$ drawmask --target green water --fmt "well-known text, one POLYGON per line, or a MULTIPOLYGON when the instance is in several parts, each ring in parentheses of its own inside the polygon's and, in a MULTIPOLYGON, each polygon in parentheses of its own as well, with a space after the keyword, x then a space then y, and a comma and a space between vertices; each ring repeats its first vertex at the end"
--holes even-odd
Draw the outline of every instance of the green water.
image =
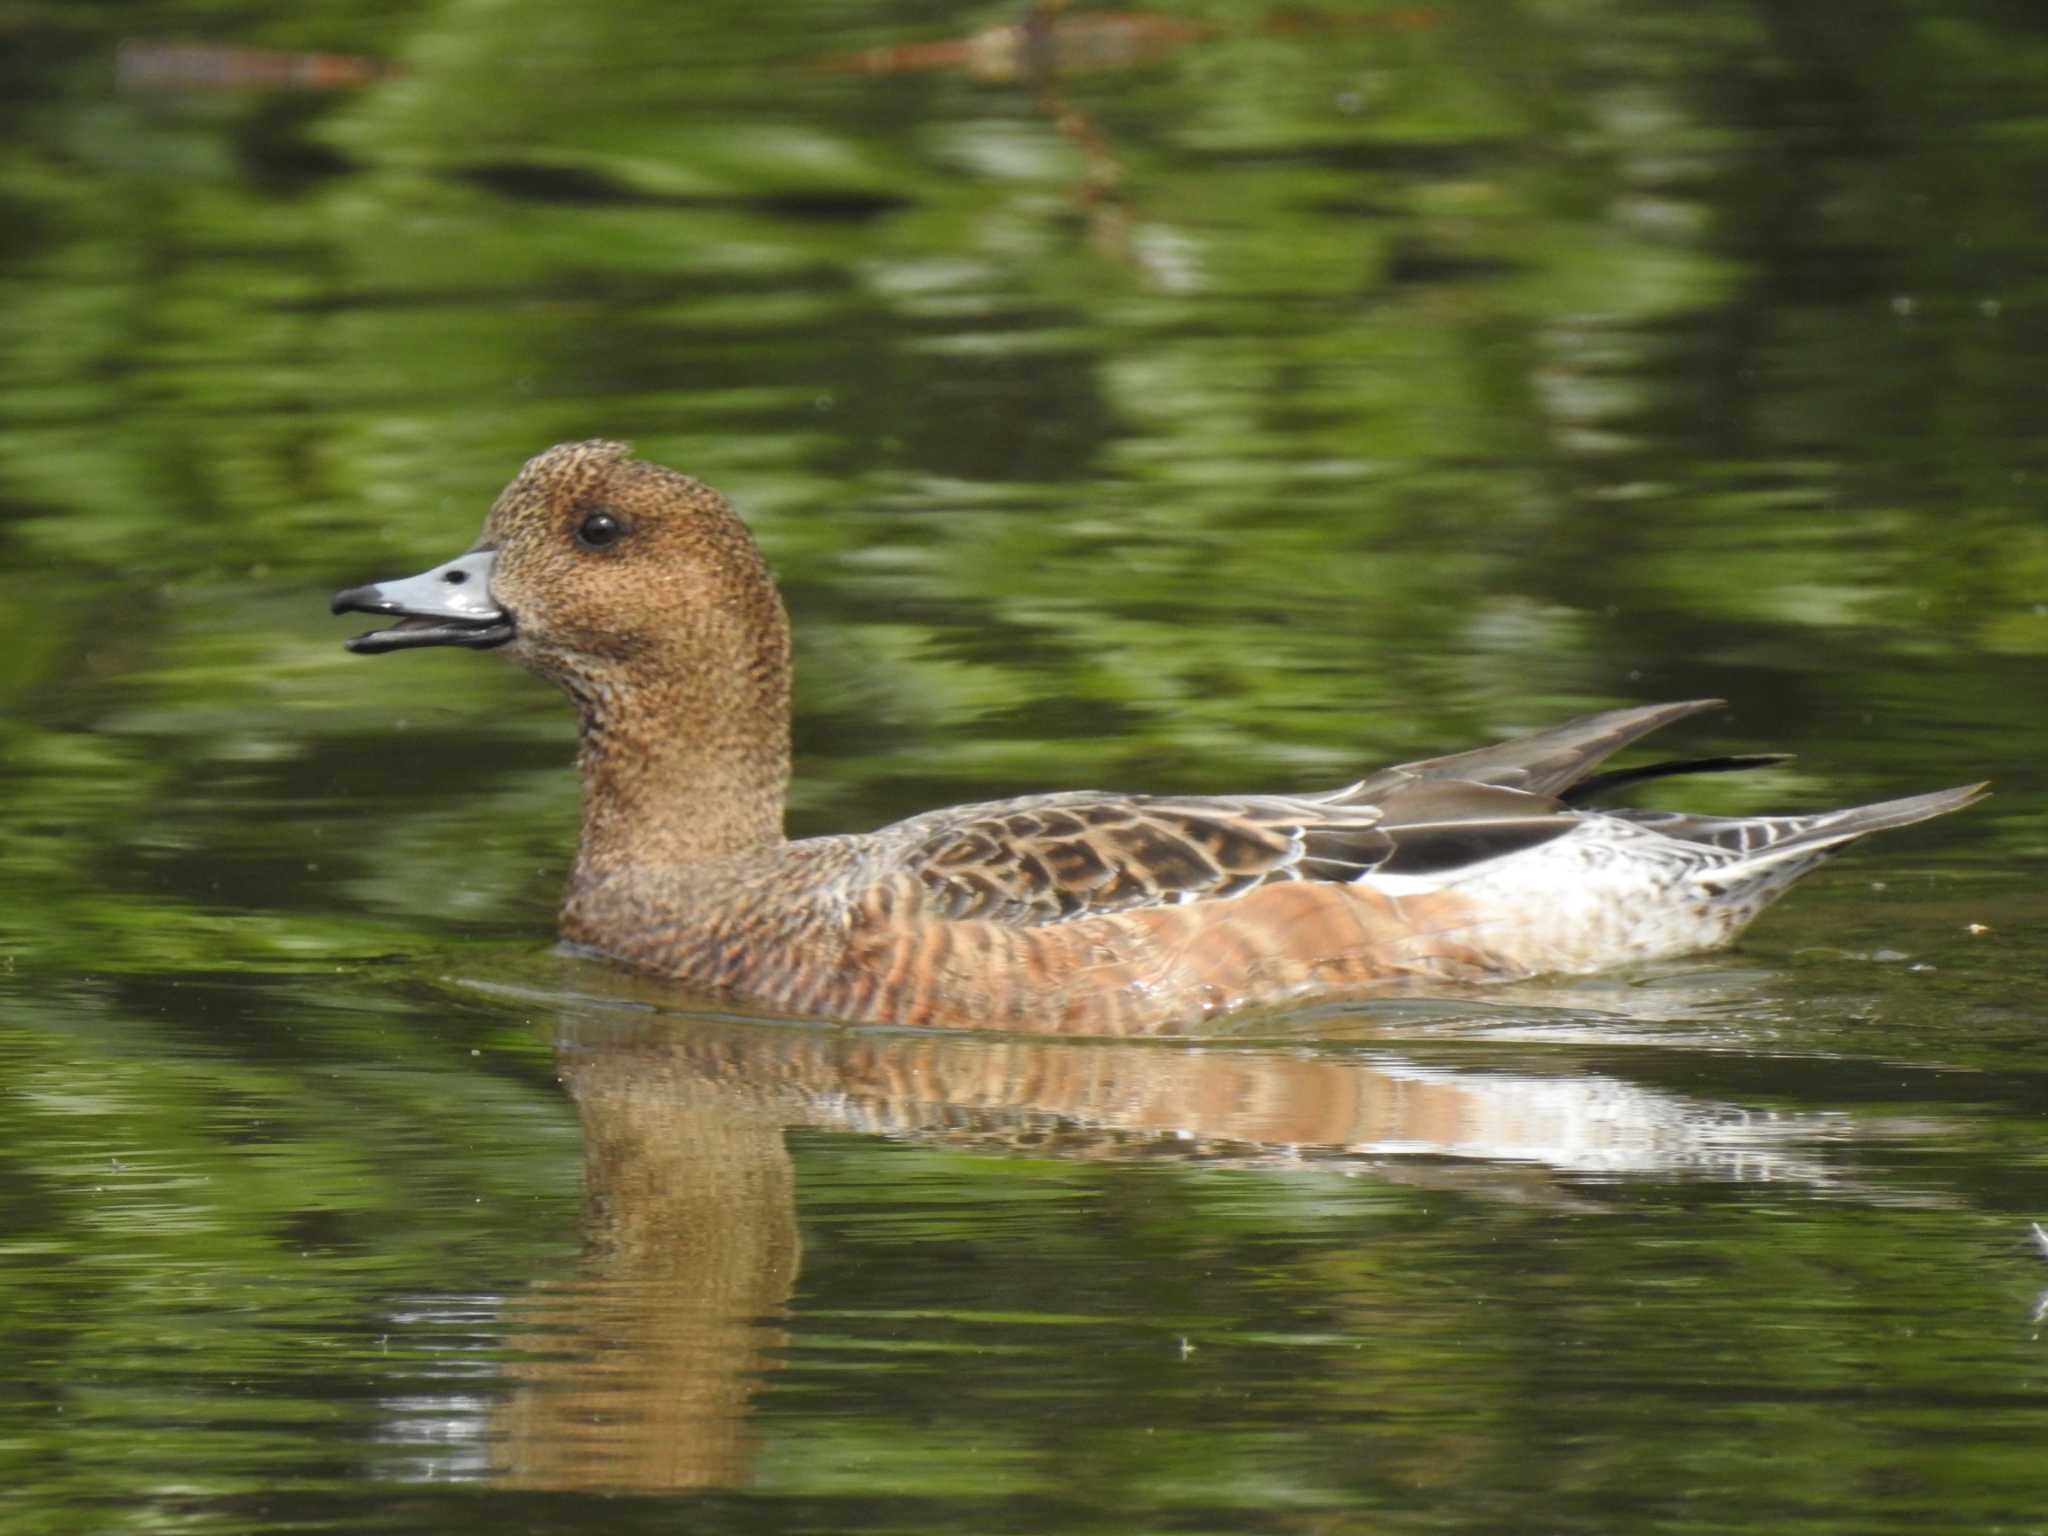
POLYGON ((1001 6, 495 2, 28 4, 0 26, 0 1349, 0 1531, 1723 1532, 2048 1531, 2048 1273, 2027 1224, 2048 1214, 2047 772, 2048 29, 2021 4, 1476 3, 1280 12, 1191 6, 1141 61, 1004 80, 842 56, 973 34, 1024 14, 1001 6), (494 657, 348 657, 327 595, 463 549, 502 480, 551 441, 617 435, 730 491, 761 534, 798 622, 797 833, 863 827, 940 803, 1046 788, 1305 789, 1617 703, 1720 695, 1734 708, 1672 733, 1676 751, 1796 751, 1782 768, 1659 791, 1697 809, 1802 809, 1995 778, 1985 807, 1873 842, 1812 879, 1733 953, 1626 975, 1240 1021, 1204 1041, 1132 1043, 926 1036, 708 1016, 549 946, 575 815, 567 708, 494 657), (204 41, 379 60, 336 90, 150 81, 123 39, 204 41))

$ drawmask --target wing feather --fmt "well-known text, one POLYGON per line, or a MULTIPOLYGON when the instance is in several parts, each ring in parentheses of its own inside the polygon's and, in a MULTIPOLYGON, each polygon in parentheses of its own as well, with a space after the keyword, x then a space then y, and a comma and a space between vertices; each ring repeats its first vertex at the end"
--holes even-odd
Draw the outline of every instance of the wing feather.
POLYGON ((1700 700, 1593 714, 1514 741, 1386 768, 1340 790, 1311 796, 1151 797, 1088 793, 1052 795, 932 813, 885 830, 871 839, 878 896, 889 906, 906 897, 928 916, 1032 926, 1149 907, 1228 899, 1279 881, 1445 885, 1488 863, 1539 846, 1593 820, 1630 822, 1737 857, 1746 866, 1835 845, 1868 830, 1942 813, 1977 792, 1969 790, 1817 817, 1715 818, 1642 811, 1586 812, 1574 807, 1601 791, 1669 775, 1761 766, 1779 760, 1770 754, 1698 758, 1602 772, 1602 761, 1654 730, 1718 705, 1700 700))
POLYGON ((1356 882, 1380 873, 1440 876, 1560 836, 1578 820, 1548 797, 1484 785, 1436 781, 1401 786, 1381 804, 1337 804, 1324 799, 1260 796, 1204 798, 1068 795, 961 810, 955 817, 920 819, 918 841, 901 862, 917 880, 926 909, 944 917, 1036 925, 1151 906, 1229 899, 1276 880, 1356 882))
POLYGON ((1561 795, 1587 776, 1605 759, 1642 737, 1681 719, 1723 706, 1721 700, 1695 700, 1680 703, 1607 711, 1574 719, 1552 728, 1495 745, 1385 768, 1328 797, 1339 802, 1378 800, 1403 786, 1423 782, 1467 782, 1522 790, 1543 795, 1561 795))

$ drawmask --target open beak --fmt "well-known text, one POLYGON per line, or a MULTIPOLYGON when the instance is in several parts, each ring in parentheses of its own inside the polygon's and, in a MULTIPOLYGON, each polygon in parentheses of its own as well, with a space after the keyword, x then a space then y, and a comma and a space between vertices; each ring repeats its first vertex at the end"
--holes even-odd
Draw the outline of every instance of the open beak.
POLYGON ((398 623, 350 638, 345 644, 351 651, 369 654, 423 646, 454 645, 484 650, 505 644, 517 635, 515 620, 491 597, 490 582, 497 551, 477 549, 417 576, 348 589, 337 594, 332 603, 333 613, 357 612, 397 616, 398 623))

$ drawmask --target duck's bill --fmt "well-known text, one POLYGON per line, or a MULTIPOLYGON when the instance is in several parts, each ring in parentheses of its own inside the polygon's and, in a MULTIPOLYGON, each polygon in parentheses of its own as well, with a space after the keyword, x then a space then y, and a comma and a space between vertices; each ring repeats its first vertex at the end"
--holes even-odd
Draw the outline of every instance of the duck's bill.
POLYGON ((496 551, 472 551, 421 575, 344 590, 332 600, 333 613, 358 612, 396 617, 397 623, 350 638, 345 645, 353 652, 368 654, 446 644, 486 650, 510 642, 517 634, 514 618, 491 597, 489 584, 496 551))
POLYGON ((488 625, 430 619, 420 616, 408 616, 389 628, 367 631, 343 642, 350 651, 362 654, 375 654, 402 649, 449 645, 488 650, 515 639, 516 629, 510 622, 488 625))

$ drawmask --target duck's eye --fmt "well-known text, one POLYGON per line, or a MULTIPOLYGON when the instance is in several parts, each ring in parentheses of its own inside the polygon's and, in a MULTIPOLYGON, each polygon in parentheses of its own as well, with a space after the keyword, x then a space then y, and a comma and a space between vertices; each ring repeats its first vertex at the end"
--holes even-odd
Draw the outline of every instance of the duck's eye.
POLYGON ((601 511, 588 514, 578 528, 575 535, 578 542, 587 548, 598 549, 607 548, 617 543, 627 532, 625 525, 613 514, 601 511))

